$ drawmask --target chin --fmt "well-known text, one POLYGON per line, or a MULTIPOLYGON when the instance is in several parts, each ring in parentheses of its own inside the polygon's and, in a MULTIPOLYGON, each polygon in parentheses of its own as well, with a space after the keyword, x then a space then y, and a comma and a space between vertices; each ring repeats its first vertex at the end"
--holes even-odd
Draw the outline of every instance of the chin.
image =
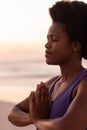
POLYGON ((46 63, 49 65, 57 65, 61 66, 61 63, 59 62, 54 62, 46 60, 46 63))
POLYGON ((46 61, 47 64, 50 65, 59 65, 54 63, 55 62, 50 61, 46 61))
POLYGON ((49 61, 46 60, 46 63, 49 65, 53 65, 53 63, 49 61))

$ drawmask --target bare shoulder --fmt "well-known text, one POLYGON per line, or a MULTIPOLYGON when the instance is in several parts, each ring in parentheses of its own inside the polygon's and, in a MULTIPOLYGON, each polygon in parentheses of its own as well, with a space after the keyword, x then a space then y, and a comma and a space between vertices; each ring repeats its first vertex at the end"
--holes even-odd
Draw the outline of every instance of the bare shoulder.
POLYGON ((77 125, 77 130, 79 130, 81 128, 87 128, 87 113, 86 115, 87 111, 87 76, 85 76, 79 83, 77 88, 77 92, 74 98, 68 108, 66 113, 65 114, 62 119, 63 122, 64 120, 64 124, 65 123, 69 122, 70 125, 68 126, 70 130, 72 128, 74 129, 76 128, 76 124, 78 124, 78 118, 79 120, 79 125, 77 125))
POLYGON ((73 90, 73 95, 72 95, 75 98, 75 96, 80 97, 81 96, 82 97, 82 100, 85 97, 87 98, 87 76, 86 76, 79 82, 79 84, 77 85, 77 87, 74 88, 74 90, 73 90), (74 95, 74 96, 73 95, 74 95))
POLYGON ((59 76, 58 75, 51 78, 45 82, 47 86, 48 87, 49 87, 51 83, 55 81, 59 76))
POLYGON ((85 91, 87 93, 86 89, 87 91, 87 76, 85 76, 80 82, 79 84, 78 91, 83 91, 81 92, 85 91))

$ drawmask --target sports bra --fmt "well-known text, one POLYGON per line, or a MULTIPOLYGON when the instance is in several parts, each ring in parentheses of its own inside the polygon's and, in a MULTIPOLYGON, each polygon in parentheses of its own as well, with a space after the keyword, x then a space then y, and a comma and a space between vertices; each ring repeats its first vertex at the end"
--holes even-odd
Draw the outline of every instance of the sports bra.
MULTIPOLYGON (((55 118, 63 116, 67 110, 72 100, 71 96, 72 92, 72 91, 81 80, 86 76, 87 76, 87 69, 83 69, 78 75, 66 88, 66 89, 63 90, 54 100, 53 102, 52 100, 51 107, 50 117, 48 118, 55 118)), ((53 82, 49 88, 49 95, 51 95, 55 84, 60 78, 60 76, 58 76, 58 78, 53 82)))

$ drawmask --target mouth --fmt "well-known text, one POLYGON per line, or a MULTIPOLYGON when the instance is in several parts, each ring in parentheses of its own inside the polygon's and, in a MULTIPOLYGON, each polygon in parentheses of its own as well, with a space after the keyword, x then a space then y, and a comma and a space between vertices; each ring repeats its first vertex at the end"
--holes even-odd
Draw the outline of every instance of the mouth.
POLYGON ((45 51, 45 56, 47 57, 52 55, 52 52, 48 51, 45 51))

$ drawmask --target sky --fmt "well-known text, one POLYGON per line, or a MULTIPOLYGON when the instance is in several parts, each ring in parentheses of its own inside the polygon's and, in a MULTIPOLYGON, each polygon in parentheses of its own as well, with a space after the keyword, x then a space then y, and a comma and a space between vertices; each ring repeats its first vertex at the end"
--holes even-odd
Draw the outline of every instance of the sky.
POLYGON ((43 39, 45 32, 46 34, 47 29, 50 24, 50 19, 48 13, 48 9, 52 2, 53 4, 55 0, 47 0, 49 1, 37 0, 38 1, 32 0, 0 0, 0 44, 6 44, 11 43, 9 44, 18 43, 36 43, 41 41, 41 39, 43 39))
POLYGON ((46 37, 47 31, 51 23, 51 20, 48 12, 48 8, 52 6, 56 1, 56 0, 21 0, 0 0, 0 46, 4 48, 6 48, 6 45, 12 45, 10 46, 9 47, 13 46, 13 44, 21 45, 24 44, 32 46, 36 44, 36 45, 42 43, 43 45, 46 40, 46 37))

